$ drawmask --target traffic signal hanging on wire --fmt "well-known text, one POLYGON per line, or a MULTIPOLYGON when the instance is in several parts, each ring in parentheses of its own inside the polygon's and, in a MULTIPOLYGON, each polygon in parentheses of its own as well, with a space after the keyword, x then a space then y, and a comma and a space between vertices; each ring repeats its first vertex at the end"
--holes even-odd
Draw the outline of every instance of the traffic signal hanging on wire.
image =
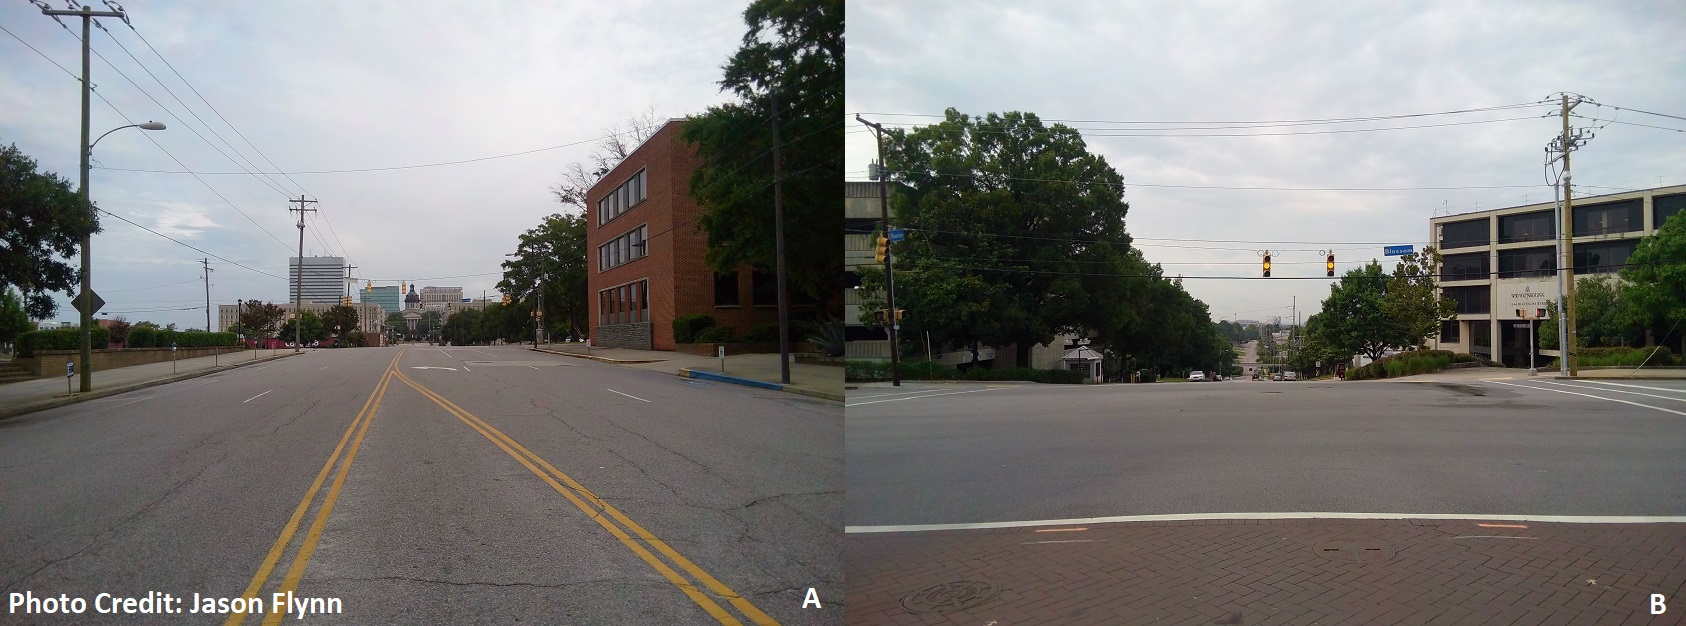
POLYGON ((876 237, 876 244, 875 261, 881 264, 885 262, 888 254, 888 249, 889 239, 883 235, 876 237))
POLYGON ((1326 276, 1331 277, 1335 277, 1335 258, 1332 253, 1327 255, 1326 262, 1326 276))
POLYGON ((1263 256, 1262 271, 1262 275, 1267 278, 1271 276, 1271 255, 1267 254, 1263 256))

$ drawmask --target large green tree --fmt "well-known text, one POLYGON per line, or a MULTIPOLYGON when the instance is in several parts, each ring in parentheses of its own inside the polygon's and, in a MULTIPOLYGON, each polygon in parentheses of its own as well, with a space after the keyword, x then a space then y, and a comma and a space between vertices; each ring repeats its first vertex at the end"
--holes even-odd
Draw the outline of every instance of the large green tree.
POLYGON ((31 326, 29 316, 25 309, 24 299, 18 291, 8 286, 0 286, 0 344, 8 344, 14 341, 18 335, 30 330, 31 326))
POLYGON ((843 285, 841 245, 843 215, 838 204, 843 195, 844 75, 844 12, 842 0, 753 0, 743 14, 747 29, 739 48, 726 63, 720 87, 738 98, 689 119, 681 138, 694 145, 701 163, 689 179, 689 194, 704 209, 694 227, 707 234, 709 245, 706 259, 719 273, 734 272, 745 263, 766 272, 776 268, 774 201, 773 117, 776 110, 780 144, 782 202, 785 214, 786 264, 791 291, 819 302, 837 301, 843 285))
MULTIPOLYGON (((315 312, 306 310, 298 317, 300 326, 298 335, 305 344, 326 338, 328 330, 324 328, 321 318, 315 312)), ((278 333, 278 337, 286 341, 293 341, 295 337, 294 320, 290 318, 282 324, 278 333)))
MULTIPOLYGON (((1045 126, 1034 114, 1015 112, 973 118, 950 108, 942 122, 918 128, 891 130, 884 149, 890 176, 907 187, 893 199, 898 225, 909 230, 908 241, 898 245, 898 284, 907 284, 909 293, 923 283, 950 281, 949 292, 972 291, 982 308, 969 314, 991 320, 963 330, 975 341, 998 346, 1016 345, 1018 363, 1027 363, 1031 346, 1050 343, 1060 333, 1091 330, 1102 333, 1108 343, 1123 341, 1123 330, 1141 318, 1127 304, 1154 279, 1145 276, 1147 264, 1133 254, 1124 224, 1123 178, 1101 157, 1089 152, 1079 131, 1059 124, 1045 126)), ((944 315, 942 311, 907 308, 910 314, 928 318, 944 315)))
POLYGON ((520 235, 516 251, 502 264, 503 276, 496 288, 523 300, 533 300, 541 288, 544 293, 544 318, 548 327, 564 329, 574 339, 582 338, 588 322, 589 303, 593 301, 587 281, 586 223, 582 214, 554 214, 545 218, 540 225, 520 235))
POLYGON ((50 172, 37 172, 37 163, 17 149, 14 144, 0 149, 0 289, 17 286, 28 315, 36 320, 53 317, 57 307, 52 292, 72 293, 79 278, 79 270, 65 259, 77 254, 82 236, 101 231, 95 208, 82 200, 70 182, 50 172))
POLYGON ((351 306, 340 304, 331 307, 325 311, 321 318, 323 326, 328 332, 336 333, 340 336, 358 328, 359 316, 356 309, 351 306))
POLYGON ((1400 326, 1383 309, 1384 296, 1390 279, 1379 263, 1373 261, 1365 266, 1348 270, 1338 282, 1330 286, 1330 294, 1322 303, 1321 310, 1326 320, 1320 329, 1324 341, 1338 351, 1347 354, 1363 354, 1372 359, 1380 358, 1385 350, 1405 344, 1407 340, 1400 326))
POLYGON ((1671 344, 1678 339, 1682 352, 1686 353, 1686 308, 1686 220, 1685 213, 1677 213, 1640 242, 1619 274, 1627 284, 1622 288, 1622 298, 1629 303, 1636 322, 1660 331, 1657 342, 1671 344), (1671 332, 1673 337, 1663 336, 1671 332))
POLYGON ((1398 263, 1391 278, 1387 281, 1385 294, 1379 304, 1381 311, 1387 315, 1396 326, 1394 333, 1401 347, 1425 347, 1428 340, 1438 335, 1444 321, 1456 319, 1456 303, 1441 296, 1437 283, 1442 257, 1434 247, 1428 247, 1423 252, 1406 254, 1398 263))

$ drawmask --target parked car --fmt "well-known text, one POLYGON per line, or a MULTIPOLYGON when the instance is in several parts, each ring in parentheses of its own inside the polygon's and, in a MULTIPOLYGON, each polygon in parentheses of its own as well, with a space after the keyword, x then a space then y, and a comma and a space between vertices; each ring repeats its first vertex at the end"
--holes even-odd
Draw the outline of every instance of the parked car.
POLYGON ((1297 372, 1290 371, 1283 374, 1283 380, 1290 381, 1297 381, 1298 377, 1297 372))
POLYGON ((1207 380, 1203 371, 1195 371, 1190 374, 1188 378, 1188 382, 1203 382, 1207 380))
POLYGON ((1270 376, 1272 381, 1279 381, 1283 380, 1283 373, 1274 373, 1270 376))

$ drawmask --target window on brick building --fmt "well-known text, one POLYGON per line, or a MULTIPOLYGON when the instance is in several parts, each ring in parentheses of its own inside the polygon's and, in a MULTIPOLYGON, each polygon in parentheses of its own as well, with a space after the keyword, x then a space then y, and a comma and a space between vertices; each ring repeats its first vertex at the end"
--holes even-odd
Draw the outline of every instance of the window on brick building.
POLYGON ((716 273, 714 279, 714 304, 718 307, 734 307, 741 306, 739 290, 739 278, 737 272, 725 274, 716 273))
POLYGON ((604 271, 646 256, 648 247, 647 242, 647 225, 641 225, 600 246, 600 271, 604 271))
POLYGON ((647 199, 646 182, 646 170, 640 170, 610 192, 597 202, 598 214, 597 224, 601 225, 610 221, 647 199))
POLYGON ((648 280, 642 280, 599 291, 599 326, 626 324, 650 321, 648 280))

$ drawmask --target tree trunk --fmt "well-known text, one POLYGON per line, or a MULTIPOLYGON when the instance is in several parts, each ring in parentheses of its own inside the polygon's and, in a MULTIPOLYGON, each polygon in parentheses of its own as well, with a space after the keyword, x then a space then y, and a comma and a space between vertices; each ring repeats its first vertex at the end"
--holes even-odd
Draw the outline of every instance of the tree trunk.
POLYGON ((1015 362, 1017 367, 1024 368, 1031 368, 1030 359, 1032 344, 1020 342, 1015 344, 1015 362))

